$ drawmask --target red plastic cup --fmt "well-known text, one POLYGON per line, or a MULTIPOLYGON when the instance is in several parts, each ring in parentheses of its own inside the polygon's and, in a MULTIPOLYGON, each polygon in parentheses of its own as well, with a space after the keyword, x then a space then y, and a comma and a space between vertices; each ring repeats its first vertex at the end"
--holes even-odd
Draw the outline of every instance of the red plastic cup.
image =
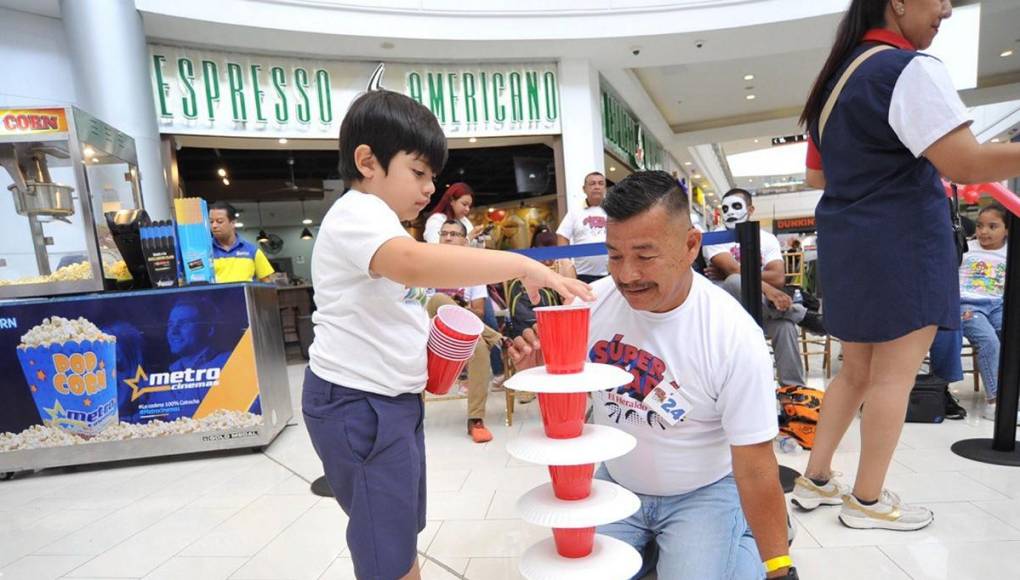
POLYGON ((472 312, 459 306, 449 305, 443 305, 438 308, 437 313, 433 320, 433 325, 436 330, 449 338, 461 341, 476 341, 483 331, 484 326, 481 320, 472 312))
POLYGON ((560 556, 567 558, 581 558, 589 556, 593 550, 595 531, 595 527, 587 528, 553 528, 553 535, 557 551, 560 556))
POLYGON ((466 352, 472 352, 477 344, 477 340, 463 341, 447 338, 438 331, 434 331, 429 334, 428 341, 429 345, 437 350, 443 350, 455 353, 466 352))
POLYGON ((438 354, 429 348, 427 358, 427 366, 428 376, 425 390, 435 395, 444 395, 448 393, 461 373, 467 362, 467 359, 454 359, 438 354))
POLYGON ((582 372, 585 361, 589 334, 590 306, 585 304, 535 308, 535 312, 540 342, 547 371, 552 374, 566 374, 582 372))
POLYGON ((459 360, 469 358, 476 349, 476 345, 472 345, 464 347, 453 347, 431 339, 428 343, 428 349, 444 357, 459 360))
POLYGON ((552 465, 548 467, 552 482, 554 493, 557 498, 563 500, 581 500, 590 496, 594 469, 594 463, 578 465, 562 466, 552 465))
POLYGON ((587 404, 587 393, 538 393, 541 414, 545 432, 548 437, 555 439, 567 439, 581 436, 587 404))

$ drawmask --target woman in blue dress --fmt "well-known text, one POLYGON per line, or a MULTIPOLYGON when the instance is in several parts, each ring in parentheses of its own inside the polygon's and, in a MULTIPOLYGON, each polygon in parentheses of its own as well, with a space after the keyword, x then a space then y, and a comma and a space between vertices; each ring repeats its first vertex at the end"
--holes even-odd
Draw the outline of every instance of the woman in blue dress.
POLYGON ((940 175, 959 183, 996 181, 1020 174, 1020 144, 979 145, 969 128, 970 120, 940 60, 917 51, 930 47, 941 22, 953 12, 950 0, 853 0, 839 27, 834 46, 810 94, 801 119, 809 128, 808 184, 825 190, 816 210, 820 282, 825 294, 825 327, 843 343, 843 368, 827 389, 815 442, 804 477, 797 479, 792 502, 807 510, 823 505, 841 505, 840 520, 849 527, 917 530, 931 523, 934 515, 927 508, 902 504, 895 494, 884 489, 886 473, 899 438, 914 378, 938 328, 956 329, 960 326, 957 258, 949 211, 940 175), (834 452, 862 404, 860 461, 852 491, 832 476, 831 463, 834 452), (857 58, 874 47, 884 47, 861 60, 857 58), (841 91, 835 89, 845 75, 841 91), (833 106, 825 106, 834 93, 833 106))

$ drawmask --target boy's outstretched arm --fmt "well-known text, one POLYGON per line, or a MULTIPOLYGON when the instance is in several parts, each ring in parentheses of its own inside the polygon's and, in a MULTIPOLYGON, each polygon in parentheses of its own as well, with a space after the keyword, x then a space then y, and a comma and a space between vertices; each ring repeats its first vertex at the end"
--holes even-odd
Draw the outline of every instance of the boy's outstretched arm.
POLYGON ((576 297, 586 301, 594 301, 594 295, 588 285, 576 280, 562 277, 540 263, 517 253, 444 245, 420 243, 409 238, 400 237, 389 240, 378 248, 370 263, 370 272, 410 287, 461 287, 495 283, 521 277, 531 299, 537 303, 539 299, 538 291, 542 288, 550 288, 561 295, 565 303, 569 303, 576 297))

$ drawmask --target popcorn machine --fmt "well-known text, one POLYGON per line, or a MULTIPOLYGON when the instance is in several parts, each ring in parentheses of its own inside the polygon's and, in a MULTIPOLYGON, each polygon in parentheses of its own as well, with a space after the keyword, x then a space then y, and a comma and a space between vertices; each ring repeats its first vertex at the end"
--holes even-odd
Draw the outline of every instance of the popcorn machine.
POLYGON ((104 217, 107 212, 142 208, 134 140, 126 134, 74 107, 0 110, 0 163, 6 171, 0 171, 0 252, 0 299, 60 295, 104 290, 104 280, 120 280, 129 275, 104 217))

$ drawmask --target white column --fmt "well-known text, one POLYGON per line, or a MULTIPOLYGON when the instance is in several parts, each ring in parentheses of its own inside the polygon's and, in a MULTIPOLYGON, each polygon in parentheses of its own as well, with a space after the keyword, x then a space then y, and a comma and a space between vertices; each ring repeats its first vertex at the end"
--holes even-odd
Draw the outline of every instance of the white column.
POLYGON ((169 199, 160 153, 160 139, 152 94, 145 34, 140 13, 135 8, 133 0, 60 0, 61 14, 70 54, 78 99, 78 106, 134 138, 138 157, 143 199, 146 210, 153 219, 170 218, 169 199))
POLYGON ((585 175, 594 171, 605 173, 599 81, 598 71, 585 59, 563 59, 559 64, 562 139, 567 208, 571 210, 583 207, 585 197, 582 189, 585 175))

